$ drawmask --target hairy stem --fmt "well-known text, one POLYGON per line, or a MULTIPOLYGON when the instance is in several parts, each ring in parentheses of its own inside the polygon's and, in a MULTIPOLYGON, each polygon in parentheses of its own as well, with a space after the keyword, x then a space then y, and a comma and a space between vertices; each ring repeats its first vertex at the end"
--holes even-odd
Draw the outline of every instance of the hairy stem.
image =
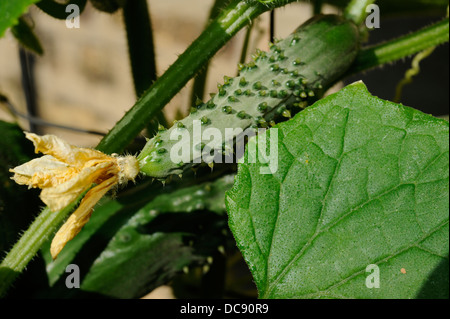
POLYGON ((66 11, 67 6, 71 4, 77 5, 79 7, 80 13, 84 10, 87 0, 70 0, 63 3, 59 3, 52 0, 42 0, 35 5, 49 15, 57 19, 65 20, 69 14, 66 11))
POLYGON ((449 41, 449 19, 447 18, 439 22, 415 32, 388 42, 363 49, 358 55, 354 64, 348 74, 351 74, 371 69, 378 66, 393 62, 412 55, 427 49, 444 43, 449 41))

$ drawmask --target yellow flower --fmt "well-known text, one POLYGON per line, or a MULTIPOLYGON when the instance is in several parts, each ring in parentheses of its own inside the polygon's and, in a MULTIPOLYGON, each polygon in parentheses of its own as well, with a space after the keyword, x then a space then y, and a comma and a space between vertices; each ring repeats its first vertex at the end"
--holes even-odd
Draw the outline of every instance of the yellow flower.
POLYGON ((84 197, 76 211, 72 214, 56 234, 51 245, 51 253, 54 260, 67 242, 74 238, 88 221, 95 205, 111 188, 118 184, 123 184, 135 179, 139 172, 139 165, 137 159, 132 156, 119 157, 114 155, 110 156, 96 150, 72 146, 61 139, 53 135, 40 136, 25 132, 26 138, 34 143, 36 153, 41 152, 45 155, 9 170, 16 174, 11 178, 20 185, 27 185, 31 188, 42 188, 40 199, 53 211, 59 211, 67 206, 95 184, 97 185, 89 190, 84 197))

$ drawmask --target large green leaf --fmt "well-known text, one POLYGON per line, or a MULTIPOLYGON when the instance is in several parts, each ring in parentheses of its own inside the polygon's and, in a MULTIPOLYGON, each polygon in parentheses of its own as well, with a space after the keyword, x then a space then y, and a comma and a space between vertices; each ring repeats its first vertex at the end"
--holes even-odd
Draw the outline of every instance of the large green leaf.
POLYGON ((0 3, 0 37, 2 37, 4 33, 8 28, 17 24, 20 16, 25 13, 29 6, 39 1, 40 0, 16 0, 12 1, 6 0, 2 0, 0 3))
MULTIPOLYGON (((254 277, 261 298, 409 298, 448 297, 449 203, 449 123, 412 109, 370 96, 364 84, 356 83, 320 101, 291 120, 278 126, 278 171, 273 174, 261 174, 260 169, 268 164, 251 163, 258 153, 250 147, 266 136, 275 135, 273 130, 251 141, 232 190, 228 193, 226 198, 230 227, 254 277), (373 268, 365 269, 373 263, 379 268, 379 288, 367 288, 366 282, 375 283, 373 268)), ((269 151, 270 143, 260 150, 269 151)))

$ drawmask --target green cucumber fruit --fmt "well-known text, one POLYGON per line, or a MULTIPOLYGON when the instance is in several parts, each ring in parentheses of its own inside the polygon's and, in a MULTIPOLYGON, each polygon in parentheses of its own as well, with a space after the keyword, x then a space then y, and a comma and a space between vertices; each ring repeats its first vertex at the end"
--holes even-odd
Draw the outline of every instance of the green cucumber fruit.
POLYGON ((225 134, 226 129, 268 128, 276 123, 287 118, 313 102, 335 83, 348 69, 356 57, 359 47, 359 35, 357 27, 351 22, 335 15, 320 15, 309 20, 288 37, 270 46, 270 52, 257 51, 253 58, 255 60, 245 65, 239 65, 240 74, 234 78, 224 77, 224 83, 218 86, 218 92, 206 103, 200 102, 191 110, 191 114, 167 130, 162 128, 158 134, 148 142, 138 157, 142 173, 161 180, 173 175, 180 175, 188 168, 199 164, 203 153, 194 151, 208 145, 208 152, 226 152, 238 139, 239 130, 233 135, 225 134), (171 151, 174 146, 183 142, 173 138, 174 133, 179 135, 189 133, 191 145, 186 145, 191 151, 187 159, 180 162, 174 161, 171 156, 171 151), (203 130, 211 127, 221 131, 223 138, 202 141, 196 144, 193 139, 194 124, 200 123, 203 130))

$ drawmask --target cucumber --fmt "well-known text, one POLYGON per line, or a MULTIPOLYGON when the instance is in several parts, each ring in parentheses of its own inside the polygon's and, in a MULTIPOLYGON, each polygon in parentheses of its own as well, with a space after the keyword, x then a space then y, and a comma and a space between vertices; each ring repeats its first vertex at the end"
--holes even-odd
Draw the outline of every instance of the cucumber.
MULTIPOLYGON (((230 148, 239 138, 240 130, 236 130, 234 134, 226 134, 226 129, 269 128, 279 121, 284 120, 316 100, 346 72, 354 60, 359 49, 359 35, 357 27, 351 22, 335 15, 321 15, 313 18, 301 26, 287 38, 270 45, 270 52, 258 51, 253 56, 253 61, 244 65, 239 65, 239 74, 236 78, 224 77, 224 83, 218 86, 218 92, 206 103, 200 102, 191 109, 191 114, 168 129, 161 128, 157 135, 148 142, 138 156, 141 172, 149 176, 162 180, 173 175, 180 175, 187 169, 201 163, 203 152, 213 153, 217 152, 221 154, 228 152, 230 148), (198 127, 199 122, 202 130, 212 127, 218 129, 222 134, 222 138, 193 142, 194 126, 198 127), (171 152, 174 146, 180 149, 180 145, 191 151, 183 161, 174 161, 171 152), (191 139, 178 140, 183 133, 191 139)), ((207 163, 212 167, 214 161, 207 163)))

